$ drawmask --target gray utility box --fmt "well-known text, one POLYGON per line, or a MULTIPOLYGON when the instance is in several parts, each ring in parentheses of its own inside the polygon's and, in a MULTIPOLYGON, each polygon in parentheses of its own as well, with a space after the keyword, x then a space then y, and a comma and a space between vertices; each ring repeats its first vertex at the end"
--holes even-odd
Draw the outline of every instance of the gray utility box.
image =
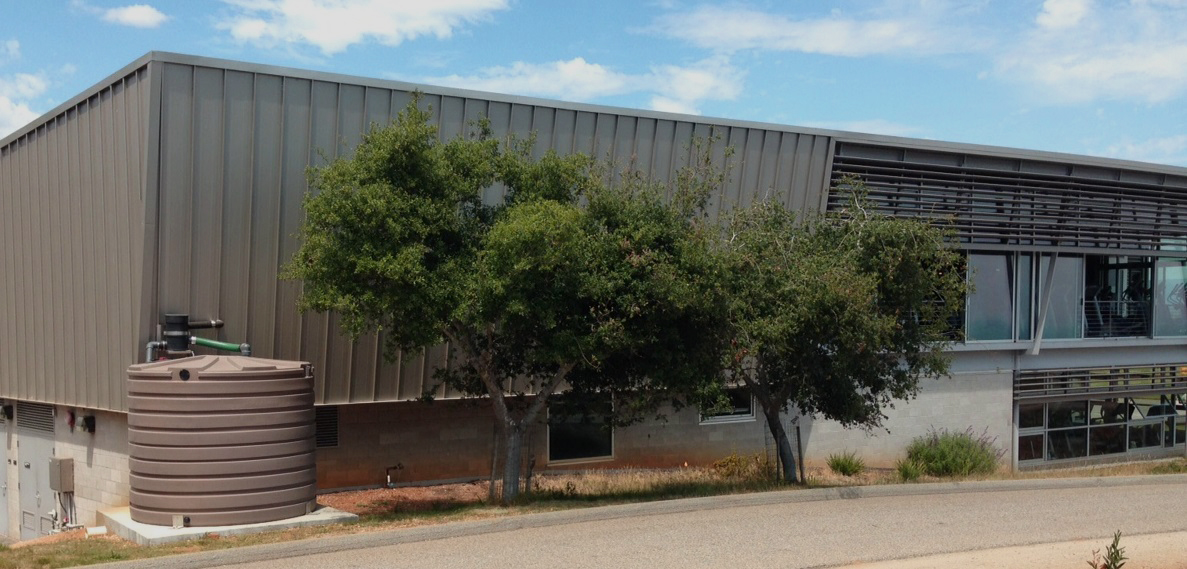
POLYGON ((74 493, 74 462, 73 458, 51 458, 49 462, 49 486, 51 491, 62 493, 74 493))

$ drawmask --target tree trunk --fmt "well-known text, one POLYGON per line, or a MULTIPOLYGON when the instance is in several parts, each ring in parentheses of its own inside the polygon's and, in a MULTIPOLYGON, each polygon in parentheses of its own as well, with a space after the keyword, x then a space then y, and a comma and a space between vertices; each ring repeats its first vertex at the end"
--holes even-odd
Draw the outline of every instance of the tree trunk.
POLYGON ((510 421, 504 425, 505 437, 502 491, 502 505, 509 505, 517 499, 520 491, 520 482, 523 440, 525 427, 523 422, 518 423, 510 421))
POLYGON ((796 483, 797 481, 795 458, 792 449, 789 438, 781 421, 779 412, 776 408, 775 412, 767 411, 764 413, 766 417, 769 429, 776 443, 778 453, 778 457, 784 474, 784 480, 791 483, 796 483))

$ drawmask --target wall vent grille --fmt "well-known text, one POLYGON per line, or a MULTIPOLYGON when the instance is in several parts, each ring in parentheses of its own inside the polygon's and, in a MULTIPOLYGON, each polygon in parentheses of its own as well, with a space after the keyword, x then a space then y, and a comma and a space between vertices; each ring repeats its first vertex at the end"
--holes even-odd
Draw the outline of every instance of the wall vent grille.
POLYGON ((334 448, 339 445, 338 418, 338 412, 339 408, 336 406, 317 406, 315 409, 315 439, 317 448, 334 448))
POLYGON ((54 406, 45 404, 20 402, 17 406, 16 411, 16 420, 18 427, 32 431, 54 434, 54 406))

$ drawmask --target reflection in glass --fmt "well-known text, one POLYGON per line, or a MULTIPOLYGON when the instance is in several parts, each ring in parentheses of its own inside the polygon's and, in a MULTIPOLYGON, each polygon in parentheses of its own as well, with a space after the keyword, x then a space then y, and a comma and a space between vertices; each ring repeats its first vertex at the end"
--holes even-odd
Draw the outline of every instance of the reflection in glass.
MULTIPOLYGON (((1060 256, 1055 266, 1055 272, 1051 286, 1051 292, 1043 335, 1043 339, 1072 339, 1081 337, 1082 311, 1081 311, 1083 280, 1083 259, 1079 257, 1060 256)), ((1042 257, 1038 274, 1040 300, 1045 295, 1048 271, 1052 260, 1050 255, 1042 257)))
POLYGON ((1022 429, 1029 428, 1036 428, 1044 426, 1044 415, 1045 411, 1044 404, 1040 403, 1036 404, 1033 403, 1029 404, 1019 404, 1019 422, 1018 427, 1022 429))
POLYGON ((1060 428, 1076 426, 1082 426, 1087 424, 1087 401, 1078 401, 1076 402, 1061 402, 1048 404, 1048 415, 1047 422, 1048 428, 1060 428))
POLYGON ((1022 340, 1028 340, 1032 338, 1031 332, 1032 286, 1032 255, 1021 255, 1018 260, 1017 269, 1017 283, 1016 315, 1017 339, 1022 340))
POLYGON ((1162 445, 1162 439, 1163 425, 1160 421, 1155 423, 1136 425, 1130 425, 1129 430, 1129 449, 1132 450, 1142 448, 1158 447, 1162 445))
POLYGON ((1012 320, 1013 276, 1010 267, 1010 256, 1003 254, 969 254, 968 259, 969 277, 974 285, 973 290, 968 296, 967 311, 967 340, 972 341, 999 340, 1012 340, 1012 320))
POLYGON ((1187 336, 1187 259, 1162 259, 1157 261, 1156 268, 1154 299, 1154 336, 1187 336))
POLYGON ((1092 424, 1110 424, 1123 422, 1126 420, 1128 404, 1125 399, 1108 399, 1106 400, 1095 400, 1090 402, 1090 411, 1089 416, 1092 424))
POLYGON ((1048 443, 1048 460, 1055 460, 1085 457, 1087 453, 1087 428, 1078 428, 1053 431, 1049 431, 1047 435, 1048 443))
POLYGON ((1018 461, 1039 460, 1043 458, 1043 446, 1044 434, 1037 434, 1035 435, 1025 435, 1019 437, 1018 452, 1018 461))
POLYGON ((1125 452, 1126 448, 1125 431, 1125 425, 1110 425, 1090 429, 1089 454, 1093 456, 1125 452))

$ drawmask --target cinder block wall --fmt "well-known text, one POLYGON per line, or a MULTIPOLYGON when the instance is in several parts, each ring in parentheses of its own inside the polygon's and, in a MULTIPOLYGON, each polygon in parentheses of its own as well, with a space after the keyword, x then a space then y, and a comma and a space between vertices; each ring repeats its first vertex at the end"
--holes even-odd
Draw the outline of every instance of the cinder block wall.
POLYGON ((1012 428, 1012 372, 986 372, 958 373, 947 378, 922 380, 919 396, 909 402, 896 404, 895 408, 886 411, 887 417, 883 428, 867 432, 860 429, 843 429, 839 423, 802 417, 799 421, 805 446, 804 455, 808 466, 825 466, 829 454, 849 451, 855 453, 872 467, 890 467, 905 454, 906 447, 915 437, 927 434, 932 428, 962 431, 971 427, 977 436, 984 432, 1004 451, 1002 465, 1009 466, 1013 443, 1012 428))
POLYGON ((129 478, 127 414, 59 406, 56 411, 55 428, 55 453, 57 457, 74 459, 75 492, 74 497, 76 519, 71 522, 90 526, 96 524, 96 514, 99 510, 129 505, 129 478), (82 431, 81 424, 83 415, 95 415, 97 431, 93 434, 82 431), (66 418, 71 410, 75 411, 77 422, 73 432, 69 428, 66 418))

